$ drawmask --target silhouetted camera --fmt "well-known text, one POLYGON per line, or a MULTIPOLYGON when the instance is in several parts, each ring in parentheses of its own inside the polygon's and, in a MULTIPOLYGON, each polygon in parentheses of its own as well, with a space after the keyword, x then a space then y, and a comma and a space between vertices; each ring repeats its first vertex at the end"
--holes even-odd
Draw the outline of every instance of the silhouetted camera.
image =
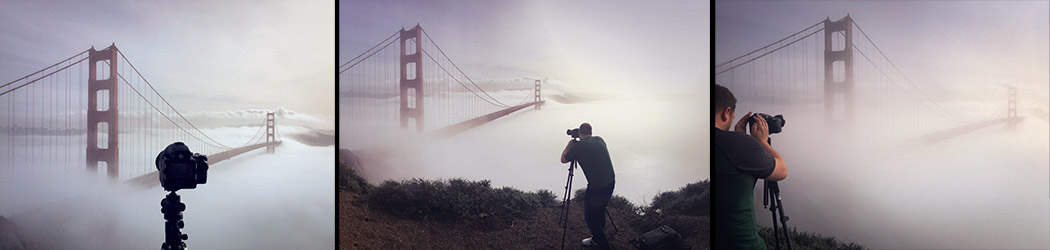
POLYGON ((199 184, 205 184, 207 180, 207 171, 209 167, 207 163, 207 156, 191 152, 187 146, 181 142, 175 142, 164 149, 157 157, 155 162, 159 173, 159 180, 164 189, 170 191, 176 191, 180 189, 194 189, 199 184))
POLYGON ((566 134, 572 137, 573 138, 579 138, 579 128, 575 128, 573 129, 567 129, 566 134))
MULTIPOLYGON (((784 120, 783 115, 779 115, 773 116, 763 113, 756 113, 765 119, 768 125, 768 130, 769 134, 773 134, 780 133, 786 121, 784 120)), ((750 128, 754 122, 757 122, 753 116, 749 118, 748 124, 748 128, 750 128)))

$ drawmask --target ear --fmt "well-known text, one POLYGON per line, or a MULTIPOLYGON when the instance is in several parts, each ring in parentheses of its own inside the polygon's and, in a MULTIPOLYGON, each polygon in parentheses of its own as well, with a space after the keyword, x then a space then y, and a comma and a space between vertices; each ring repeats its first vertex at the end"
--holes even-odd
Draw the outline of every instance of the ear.
POLYGON ((722 120, 730 121, 731 118, 732 120, 731 114, 732 112, 731 107, 726 107, 725 109, 721 110, 719 115, 720 115, 722 120))

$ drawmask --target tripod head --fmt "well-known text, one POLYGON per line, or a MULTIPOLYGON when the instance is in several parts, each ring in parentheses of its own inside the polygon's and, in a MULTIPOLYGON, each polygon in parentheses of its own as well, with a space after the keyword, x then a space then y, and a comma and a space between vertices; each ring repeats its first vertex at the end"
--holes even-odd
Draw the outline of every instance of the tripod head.
POLYGON ((188 235, 181 233, 180 229, 184 227, 183 217, 182 212, 186 210, 186 205, 182 203, 179 195, 175 191, 171 191, 161 202, 161 211, 165 219, 165 240, 160 249, 167 250, 180 250, 188 248, 183 241, 188 239, 188 235))

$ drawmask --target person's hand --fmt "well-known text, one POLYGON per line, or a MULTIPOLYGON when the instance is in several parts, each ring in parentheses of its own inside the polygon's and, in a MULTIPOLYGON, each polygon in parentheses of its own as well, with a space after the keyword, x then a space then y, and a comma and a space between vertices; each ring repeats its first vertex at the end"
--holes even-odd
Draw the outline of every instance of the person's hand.
POLYGON ((567 145, 567 146, 570 145, 571 145, 576 142, 576 141, 575 137, 574 139, 570 139, 567 145))
POLYGON ((748 119, 752 116, 752 112, 748 112, 747 114, 740 119, 739 120, 736 125, 734 129, 735 132, 743 132, 747 131, 747 123, 748 119))
POLYGON ((760 117, 754 117, 756 121, 751 129, 751 135, 757 139, 763 144, 767 143, 769 135, 768 129, 768 125, 765 119, 759 116, 760 117))

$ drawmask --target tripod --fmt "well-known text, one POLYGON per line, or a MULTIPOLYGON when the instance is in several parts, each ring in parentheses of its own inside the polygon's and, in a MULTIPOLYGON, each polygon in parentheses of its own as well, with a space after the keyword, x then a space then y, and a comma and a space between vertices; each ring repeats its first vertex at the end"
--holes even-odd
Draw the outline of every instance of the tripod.
POLYGON ((780 196, 780 191, 778 183, 773 181, 765 181, 764 184, 763 207, 769 209, 772 215, 772 221, 775 238, 775 249, 780 249, 780 238, 781 232, 779 229, 783 229, 784 240, 786 241, 787 249, 791 250, 792 249, 788 227, 786 223, 789 219, 789 217, 785 215, 780 196), (778 228, 778 212, 779 214, 781 227, 778 228), (773 205, 771 206, 767 205, 772 201, 773 205))
POLYGON ((162 244, 161 249, 166 250, 182 250, 187 248, 186 244, 183 241, 188 239, 188 235, 181 233, 180 229, 184 227, 183 217, 182 213, 186 208, 185 204, 181 202, 180 196, 175 193, 175 191, 171 191, 161 202, 161 211, 165 219, 165 242, 162 244))
MULTIPOLYGON (((772 215, 773 213, 773 235, 776 240, 776 249, 780 250, 780 230, 777 229, 777 212, 780 212, 780 228, 783 229, 784 241, 787 242, 787 250, 792 250, 791 243, 791 234, 787 233, 787 216, 784 212, 784 207, 780 202, 780 186, 775 182, 766 181, 762 186, 762 208, 769 208, 772 215), (769 206, 772 201, 773 206, 769 206)), ((773 145, 773 139, 767 139, 764 141, 773 145)))
MULTIPOLYGON (((764 181, 763 202, 763 208, 768 208, 772 215, 772 221, 775 239, 775 249, 779 250, 781 241, 780 240, 781 231, 779 229, 783 230, 783 237, 786 242, 787 249, 792 250, 789 231, 786 222, 790 219, 785 215, 782 203, 778 182, 774 181, 764 181), (781 227, 778 228, 778 212, 779 214, 781 227), (774 205, 769 206, 770 202, 774 205)), ((771 139, 767 139, 767 142, 771 143, 771 139)))
MULTIPOLYGON (((564 210, 562 218, 563 226, 563 233, 562 244, 561 249, 564 249, 567 230, 568 214, 569 210, 572 179, 574 175, 574 170, 577 163, 577 160, 572 160, 570 164, 569 173, 567 178, 567 182, 565 188, 565 192, 563 196, 563 210, 564 210)), ((606 207, 605 212, 608 217, 616 232, 619 232, 618 228, 615 223, 611 216, 606 207)))

